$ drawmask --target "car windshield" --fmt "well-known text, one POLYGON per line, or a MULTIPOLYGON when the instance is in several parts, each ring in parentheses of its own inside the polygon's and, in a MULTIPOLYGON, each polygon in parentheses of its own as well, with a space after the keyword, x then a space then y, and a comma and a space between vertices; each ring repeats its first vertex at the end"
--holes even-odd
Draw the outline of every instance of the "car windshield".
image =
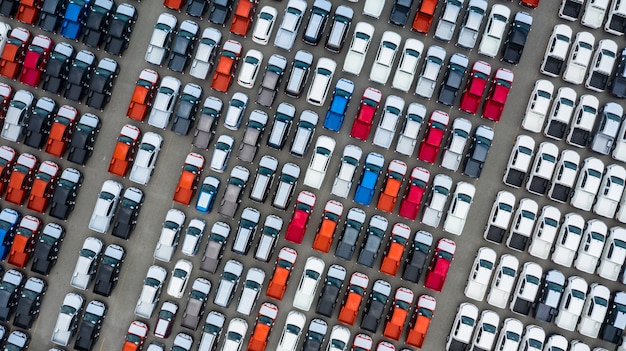
POLYGON ((581 235, 582 231, 581 228, 575 227, 577 226, 570 225, 567 227, 568 231, 569 232, 577 235, 581 235))
POLYGON ((584 300, 585 298, 585 293, 581 291, 573 289, 572 289, 571 293, 573 297, 584 300))
POLYGON ((140 146, 140 150, 142 150, 146 151, 151 152, 155 150, 155 148, 154 146, 147 143, 142 143, 140 146))
POLYGON ((187 276, 187 272, 181 269, 174 269, 173 273, 171 274, 176 278, 185 278, 187 276))
POLYGON ((163 319, 169 321, 173 319, 174 315, 171 311, 165 310, 161 310, 159 314, 159 319, 163 319))
POLYGON ((319 273, 309 269, 308 268, 305 272, 305 274, 306 276, 315 280, 319 279, 319 273))
POLYGON ((526 275, 526 277, 525 278, 528 283, 535 285, 539 285, 539 278, 536 277, 531 275, 526 275))
POLYGON ((530 347, 537 349, 542 349, 543 345, 541 341, 534 339, 529 339, 528 343, 530 347))
POLYGON ((439 257, 448 261, 451 261, 453 257, 452 254, 449 253, 444 251, 438 251, 438 255, 439 257))
POLYGON ((187 235, 196 236, 196 237, 201 235, 201 230, 199 228, 193 227, 188 227, 187 230, 187 235))
POLYGON ((512 212, 512 208, 513 209, 511 205, 503 203, 499 203, 498 208, 503 211, 508 212, 512 212))
POLYGON ((547 285, 549 290, 555 291, 560 293, 561 292, 563 291, 563 286, 555 283, 553 282, 548 282, 547 285))
POLYGON ((286 327, 286 329, 289 333, 296 334, 296 335, 300 333, 301 329, 299 327, 292 324, 287 324, 286 327))
POLYGON ((515 277, 516 273, 516 271, 515 270, 508 267, 503 267, 502 270, 502 274, 513 277, 515 277))
POLYGON ((232 331, 229 331, 227 334, 227 339, 229 340, 236 341, 238 344, 241 340, 242 338, 242 335, 232 331))
POLYGON ((336 339, 332 339, 331 343, 333 347, 339 350, 344 350, 346 345, 345 343, 341 341, 336 339))
POLYGON ((490 270, 493 268, 493 263, 489 261, 482 259, 480 260, 479 261, 479 266, 490 270))
POLYGON ((284 260, 278 260, 277 262, 277 266, 285 269, 290 270, 292 266, 293 265, 289 262, 284 260))
POLYGON ((115 258, 108 256, 104 256, 101 264, 107 266, 116 266, 119 261, 115 258))
POLYGON ((165 221, 164 226, 164 228, 173 230, 177 230, 179 227, 179 225, 172 221, 165 221))
POLYGON ((62 314, 73 315, 76 313, 76 309, 72 307, 67 305, 63 305, 62 307, 61 305, 60 313, 62 314))
POLYGON ((80 256, 88 258, 94 258, 96 255, 96 253, 91 250, 87 249, 81 249, 80 252, 80 256))
POLYGON ((85 313, 84 316, 83 321, 85 321, 95 324, 100 320, 100 317, 92 313, 85 313))
POLYGON ((493 325, 485 323, 483 323, 483 330, 489 333, 495 334, 496 332, 496 327, 493 325))
POLYGON ((101 191, 99 197, 101 199, 108 200, 112 200, 116 197, 114 195, 108 192, 104 191, 101 191))
POLYGON ((509 331, 507 331, 506 334, 506 339, 511 340, 515 342, 519 342, 520 338, 520 335, 516 333, 509 331))
POLYGON ((461 323, 469 326, 472 327, 474 326, 475 320, 473 318, 466 316, 461 316, 461 323))

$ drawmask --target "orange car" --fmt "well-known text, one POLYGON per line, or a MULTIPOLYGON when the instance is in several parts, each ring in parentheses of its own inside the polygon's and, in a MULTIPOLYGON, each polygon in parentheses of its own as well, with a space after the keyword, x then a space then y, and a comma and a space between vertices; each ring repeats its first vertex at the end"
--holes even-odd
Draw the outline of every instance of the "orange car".
POLYGON ((411 30, 426 34, 429 32, 433 19, 434 14, 439 0, 423 0, 419 9, 416 13, 411 30))
POLYGON ((399 268, 411 231, 410 227, 402 223, 396 223, 392 229, 390 240, 388 242, 386 252, 381 263, 380 272, 393 276, 395 276, 399 268))
POLYGON ((272 278, 269 283, 266 293, 266 296, 278 300, 282 300, 291 271, 295 263, 297 256, 297 252, 291 248, 283 247, 279 252, 272 278))
POLYGON ((383 336, 398 341, 400 337, 414 298, 414 293, 410 290, 400 286, 396 291, 393 304, 386 321, 385 328, 383 332, 383 336))
POLYGON ((343 212, 343 205, 337 201, 329 200, 325 206, 321 222, 313 243, 312 248, 321 252, 328 253, 332 244, 334 233, 337 226, 339 224, 340 218, 343 212))
POLYGON ((20 67, 25 55, 27 47, 30 41, 31 33, 27 30, 21 27, 12 28, 7 41, 0 57, 0 75, 12 79, 16 79, 20 71, 20 67))
POLYGON ((416 310, 413 315, 412 321, 410 323, 406 338, 406 343, 417 348, 421 348, 426 337, 431 320, 434 315, 434 311, 436 307, 436 300, 432 296, 426 295, 421 295, 418 299, 416 310))
POLYGON ((180 12, 183 5, 186 1, 182 0, 164 0, 163 5, 165 7, 180 12))
POLYGON ((16 157, 16 151, 12 148, 8 146, 4 145, 0 147, 0 196, 4 193, 7 184, 9 180, 9 176, 11 175, 11 170, 14 165, 16 157))
POLYGON ((272 326, 273 326, 278 313, 278 309, 276 305, 266 302, 261 305, 254 330, 249 341, 247 349, 249 351, 263 351, 266 349, 267 343, 272 326))
POLYGON ((361 303, 369 282, 368 276, 362 273, 356 272, 352 274, 348 288, 346 292, 338 318, 339 322, 352 326, 356 320, 361 303))
POLYGON ((5 200, 16 205, 22 205, 26 197, 26 193, 32 186, 34 173, 38 163, 37 158, 31 154, 27 153, 22 153, 18 158, 12 169, 11 175, 9 179, 5 200))
POLYGON ((24 268, 30 258, 30 254, 33 250, 36 241, 41 227, 41 223, 39 219, 30 215, 26 215, 21 220, 17 228, 9 253, 7 261, 10 264, 20 268, 24 268))
POLYGON ((121 177, 125 176, 131 163, 133 160, 140 134, 141 134, 140 130, 135 126, 127 124, 122 128, 112 155, 108 170, 108 172, 121 177))
POLYGON ((21 0, 17 11, 16 18, 19 21, 23 23, 34 25, 37 20, 39 16, 39 9, 41 6, 41 0, 21 0))
POLYGON ((71 137, 73 128, 79 112, 74 107, 67 105, 62 105, 59 109, 54 119, 46 145, 45 150, 46 153, 59 157, 63 157, 71 137))
POLYGON ((127 117, 139 121, 143 121, 148 111, 153 98, 153 95, 158 83, 159 77, 157 72, 149 69, 145 69, 140 73, 127 110, 127 117))
POLYGON ((49 200, 52 195, 57 177, 59 175, 60 169, 58 165, 51 161, 45 161, 40 165, 35 177, 26 208, 37 212, 44 213, 48 206, 49 200))
POLYGON ((189 205, 196 189, 199 180, 199 176, 203 169, 205 161, 204 157, 202 155, 195 153, 189 153, 186 157, 180 177, 174 194, 173 200, 184 205, 189 205))
POLYGON ((239 0, 239 1, 234 13, 230 28, 230 32, 237 35, 245 37, 249 31, 256 8, 258 1, 256 0, 239 0))
POLYGON ((141 350, 146 337, 148 333, 148 325, 141 321, 135 320, 130 324, 123 346, 122 351, 137 351, 141 350))
POLYGON ((231 85, 242 49, 241 43, 233 40, 229 40, 224 43, 223 48, 212 79, 211 88, 218 91, 226 93, 231 85))
POLYGON ((384 188, 382 190, 379 196, 378 202, 376 208, 387 213, 392 213, 396 204, 403 181, 407 171, 407 164, 398 160, 392 160, 389 164, 387 172, 387 177, 384 188))

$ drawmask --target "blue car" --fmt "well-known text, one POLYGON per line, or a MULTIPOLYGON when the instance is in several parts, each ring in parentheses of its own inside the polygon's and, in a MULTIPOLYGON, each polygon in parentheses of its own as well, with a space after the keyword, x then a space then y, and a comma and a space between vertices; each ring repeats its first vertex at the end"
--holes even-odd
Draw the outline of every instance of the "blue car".
POLYGON ((377 153, 372 152, 367 155, 364 166, 364 169, 355 192, 354 199, 355 202, 369 207, 375 192, 375 187, 384 165, 384 157, 377 153))
POLYGON ((14 237, 16 226, 21 216, 18 212, 12 209, 6 208, 0 212, 0 260, 4 260, 8 253, 14 237))
POLYGON ((200 192, 196 204, 196 209, 201 212, 206 213, 210 212, 212 210, 220 184, 220 180, 218 178, 211 176, 206 176, 200 188, 200 192))
POLYGON ((62 36, 68 39, 77 40, 81 33, 83 24, 89 7, 90 1, 82 0, 70 0, 66 8, 63 21, 61 26, 60 33, 62 36))
POLYGON ((354 90, 354 84, 352 81, 342 78, 337 82, 329 109, 326 114, 324 121, 324 128, 337 132, 340 130, 345 116, 346 111, 354 90))

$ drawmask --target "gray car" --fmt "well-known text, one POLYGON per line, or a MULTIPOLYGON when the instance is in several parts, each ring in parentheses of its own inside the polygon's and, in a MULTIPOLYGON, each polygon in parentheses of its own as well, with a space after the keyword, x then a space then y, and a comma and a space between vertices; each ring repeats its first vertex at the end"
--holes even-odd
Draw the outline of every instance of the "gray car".
POLYGON ((357 263, 371 268, 373 267, 378 255, 379 250, 385 234, 385 232, 388 226, 388 220, 383 217, 375 214, 370 220, 366 238, 362 245, 358 258, 357 263))
POLYGON ((415 235, 412 247, 407 257, 403 272, 402 279, 416 283, 418 282, 424 269, 428 256, 431 250, 433 239, 432 235, 426 231, 420 230, 415 235))
POLYGON ((596 124, 591 138, 589 142, 589 147, 591 150, 604 155, 608 155, 611 150, 623 119, 623 110, 622 106, 614 102, 608 102, 604 107, 599 118, 596 119, 596 124))
POLYGON ((188 300, 181 321, 181 326, 195 331, 204 312, 209 293, 211 289, 211 284, 209 280, 199 277, 201 278, 196 278, 192 285, 188 300))
POLYGON ((333 314, 339 295, 339 293, 342 288, 346 275, 346 269, 340 265, 334 264, 329 267, 316 308, 316 313, 324 316, 329 317, 333 314))
POLYGON ((558 312, 558 308, 563 292, 565 284, 565 276, 559 270, 550 270, 544 275, 540 292, 539 292, 537 300, 534 307, 534 317, 539 320, 550 323, 557 314, 558 312))
POLYGON ((223 107, 223 101, 216 97, 210 96, 205 99, 205 101, 201 110, 201 114, 197 121, 196 128, 192 142, 192 145, 200 149, 208 150, 208 147, 214 135, 217 122, 221 115, 223 107))
POLYGON ((335 256, 347 260, 351 260, 356 248, 356 243, 364 223, 366 216, 365 212, 358 208, 351 208, 348 213, 345 226, 335 252, 335 256))
POLYGON ((379 324, 380 325, 383 318, 387 302, 388 302, 392 287, 387 281, 382 280, 375 281, 361 321, 360 327, 363 329, 376 334, 379 324))
POLYGON ((220 221, 213 224, 203 256, 200 265, 201 270, 208 273, 215 273, 223 254, 224 247, 230 233, 230 225, 220 221))

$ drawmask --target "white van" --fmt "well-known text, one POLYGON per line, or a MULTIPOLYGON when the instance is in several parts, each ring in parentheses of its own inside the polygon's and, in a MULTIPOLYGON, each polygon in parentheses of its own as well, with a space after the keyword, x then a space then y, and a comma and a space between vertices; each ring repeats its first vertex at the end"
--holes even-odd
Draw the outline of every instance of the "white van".
POLYGON ((301 113, 300 118, 298 122, 295 136, 292 140, 291 148, 290 153, 297 157, 302 158, 307 151, 309 146, 317 124, 319 118, 318 114, 310 110, 306 110, 301 113))
POLYGON ((331 84, 336 67, 336 63, 334 60, 323 57, 318 60, 317 65, 315 69, 313 78, 307 94, 307 102, 316 106, 321 106, 324 104, 329 88, 331 84))

